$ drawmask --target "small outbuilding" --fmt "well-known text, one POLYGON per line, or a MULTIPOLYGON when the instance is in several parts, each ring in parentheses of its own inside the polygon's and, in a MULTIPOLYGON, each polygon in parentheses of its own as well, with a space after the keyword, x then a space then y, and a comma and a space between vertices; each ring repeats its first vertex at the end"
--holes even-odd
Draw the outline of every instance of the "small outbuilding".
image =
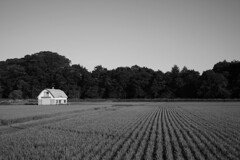
POLYGON ((68 98, 66 94, 62 90, 58 89, 44 89, 38 96, 38 105, 54 105, 63 104, 67 104, 67 98, 68 98))

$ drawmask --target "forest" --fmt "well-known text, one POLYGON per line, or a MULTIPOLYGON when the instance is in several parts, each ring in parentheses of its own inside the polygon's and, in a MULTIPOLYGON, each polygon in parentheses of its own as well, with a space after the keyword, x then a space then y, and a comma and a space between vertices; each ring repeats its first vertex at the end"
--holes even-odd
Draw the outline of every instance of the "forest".
POLYGON ((213 68, 205 71, 201 74, 197 71, 189 70, 186 66, 181 69, 176 65, 172 67, 171 71, 164 73, 161 70, 155 71, 149 68, 136 65, 129 67, 119 67, 115 69, 109 70, 100 65, 96 66, 91 72, 79 64, 71 64, 71 61, 66 57, 54 52, 46 51, 42 51, 31 55, 27 55, 22 58, 8 59, 5 61, 0 61, 0 98, 23 99, 36 98, 41 91, 46 88, 56 88, 64 90, 70 99, 98 98, 127 99, 135 99, 142 98, 146 99, 165 98, 177 98, 192 99, 196 98, 201 99, 214 99, 219 98, 223 99, 240 98, 240 61, 235 60, 231 62, 224 61, 216 63, 213 68))

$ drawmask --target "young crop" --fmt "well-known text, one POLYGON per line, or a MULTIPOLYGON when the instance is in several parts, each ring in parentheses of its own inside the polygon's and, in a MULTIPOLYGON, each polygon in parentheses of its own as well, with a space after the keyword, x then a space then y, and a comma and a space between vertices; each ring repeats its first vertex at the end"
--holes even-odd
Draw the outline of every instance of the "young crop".
MULTIPOLYGON (((240 154, 240 128, 239 121, 240 107, 231 104, 219 106, 208 103, 179 103, 145 103, 139 106, 139 103, 126 107, 125 104, 112 107, 112 105, 103 106, 97 105, 91 105, 90 108, 79 109, 75 106, 73 107, 78 111, 73 113, 71 108, 68 109, 60 108, 63 112, 59 115, 47 118, 40 123, 32 122, 31 125, 25 124, 19 124, 11 130, 11 126, 4 126, 9 129, 5 132, 4 127, 0 127, 0 159, 71 159, 75 160, 79 159, 86 160, 161 160, 222 160, 239 160, 240 154), (225 110, 226 114, 221 118, 225 110), (207 105, 211 106, 208 109, 207 105), (100 109, 93 109, 96 107, 100 109)), ((16 125, 12 123, 12 128, 16 125)))

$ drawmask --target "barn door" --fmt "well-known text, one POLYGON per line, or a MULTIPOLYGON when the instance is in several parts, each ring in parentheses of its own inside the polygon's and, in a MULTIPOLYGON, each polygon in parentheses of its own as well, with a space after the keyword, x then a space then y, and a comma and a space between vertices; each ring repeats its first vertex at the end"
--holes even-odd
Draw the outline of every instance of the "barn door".
POLYGON ((49 98, 42 98, 42 105, 51 105, 51 99, 49 98))

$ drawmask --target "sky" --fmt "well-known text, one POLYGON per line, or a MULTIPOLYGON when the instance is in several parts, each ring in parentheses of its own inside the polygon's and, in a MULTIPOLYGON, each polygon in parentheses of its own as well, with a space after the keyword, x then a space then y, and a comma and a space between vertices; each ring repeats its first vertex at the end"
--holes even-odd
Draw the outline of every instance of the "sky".
POLYGON ((177 65, 181 68, 185 66, 189 69, 193 69, 200 72, 210 69, 218 62, 225 60, 229 61, 240 60, 240 0, 0 0, 0 61, 12 58, 21 58, 28 54, 33 54, 42 51, 49 51, 56 52, 66 57, 71 60, 72 64, 79 64, 91 71, 98 65, 111 69, 121 67, 137 65, 163 71, 163 72, 170 71, 173 66, 177 65))

